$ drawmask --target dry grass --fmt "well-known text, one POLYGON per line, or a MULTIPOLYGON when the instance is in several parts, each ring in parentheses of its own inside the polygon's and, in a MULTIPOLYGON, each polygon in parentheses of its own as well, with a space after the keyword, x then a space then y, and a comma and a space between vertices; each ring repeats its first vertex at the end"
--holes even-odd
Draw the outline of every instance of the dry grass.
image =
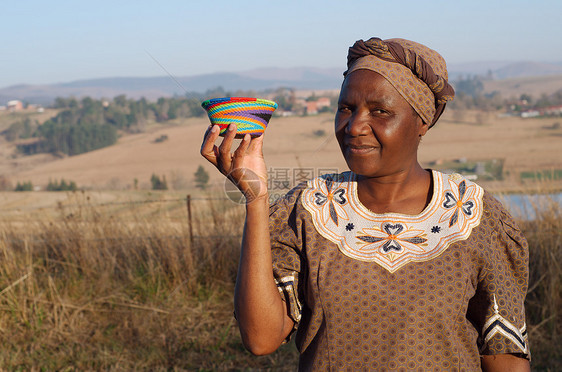
MULTIPOLYGON (((298 357, 293 345, 286 345, 272 356, 254 357, 243 349, 232 313, 232 293, 238 258, 243 208, 229 201, 197 199, 193 203, 193 245, 190 236, 185 202, 91 205, 87 194, 76 193, 72 203, 60 203, 55 212, 36 215, 25 223, 5 221, 0 224, 0 325, 0 370, 250 370, 254 369, 294 370, 298 357)), ((520 222, 531 245, 531 282, 527 304, 530 338, 535 370, 553 370, 562 363, 562 327, 560 321, 562 314, 562 211, 553 202, 550 209, 537 211, 537 220, 520 222)))
POLYGON ((167 211, 155 214, 139 213, 132 206, 129 218, 114 219, 101 208, 90 207, 86 204, 59 208, 59 215, 28 222, 25 227, 5 222, 0 229, 0 339, 3 346, 0 352, 0 369, 17 370, 228 370, 240 370, 283 366, 288 358, 294 362, 294 350, 286 351, 270 357, 254 358, 244 351, 232 313, 232 294, 237 262, 241 218, 240 209, 234 203, 194 203, 194 242, 191 246, 185 215, 183 224, 166 219, 167 211))
POLYGON ((522 227, 530 245, 530 284, 526 302, 526 309, 530 326, 529 335, 535 370, 544 370, 555 371, 562 366, 562 315, 562 209, 559 203, 551 202, 540 208, 535 208, 536 220, 522 222, 522 227))

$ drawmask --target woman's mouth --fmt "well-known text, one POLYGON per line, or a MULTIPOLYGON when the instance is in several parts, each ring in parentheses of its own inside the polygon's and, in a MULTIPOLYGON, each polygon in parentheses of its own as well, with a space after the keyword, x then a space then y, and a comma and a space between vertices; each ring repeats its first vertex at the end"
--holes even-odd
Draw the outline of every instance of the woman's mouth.
POLYGON ((367 154, 375 150, 377 148, 373 146, 361 145, 348 145, 347 148, 348 153, 355 155, 362 155, 367 154))

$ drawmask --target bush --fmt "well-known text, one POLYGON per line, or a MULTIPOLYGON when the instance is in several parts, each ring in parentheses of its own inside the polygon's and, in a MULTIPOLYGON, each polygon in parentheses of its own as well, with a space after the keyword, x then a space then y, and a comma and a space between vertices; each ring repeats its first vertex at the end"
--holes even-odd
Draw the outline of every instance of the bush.
POLYGON ((166 190, 168 189, 167 182, 165 176, 161 176, 163 177, 161 178, 155 174, 152 174, 151 178, 152 190, 166 190))
POLYGON ((560 263, 562 259, 562 209, 558 203, 552 201, 545 207, 535 206, 536 219, 521 223, 522 230, 529 243, 530 266, 529 289, 526 300, 527 319, 529 326, 529 340, 533 361, 533 370, 555 371, 555 366, 562 365, 562 314, 562 267, 560 263))
POLYGON ((48 191, 75 191, 77 190, 77 186, 75 182, 73 181, 67 182, 67 181, 63 179, 62 178, 60 182, 56 181, 51 181, 50 179, 46 189, 48 191))
POLYGON ((209 175, 201 165, 200 165, 197 170, 194 174, 196 187, 202 189, 202 190, 206 189, 209 179, 209 175))
POLYGON ((33 190, 33 186, 30 180, 22 183, 18 182, 14 190, 14 191, 18 192, 23 191, 31 191, 33 190))
POLYGON ((30 138, 35 130, 38 126, 37 122, 35 121, 32 122, 29 118, 25 118, 24 120, 16 122, 10 125, 10 127, 4 131, 4 135, 7 141, 14 141, 18 139, 23 139, 30 138))
POLYGON ((154 143, 159 143, 164 142, 168 140, 168 136, 165 134, 162 135, 158 137, 154 140, 154 143))
POLYGON ((326 131, 322 129, 318 129, 318 130, 313 131, 313 135, 316 137, 322 137, 326 136, 326 131))

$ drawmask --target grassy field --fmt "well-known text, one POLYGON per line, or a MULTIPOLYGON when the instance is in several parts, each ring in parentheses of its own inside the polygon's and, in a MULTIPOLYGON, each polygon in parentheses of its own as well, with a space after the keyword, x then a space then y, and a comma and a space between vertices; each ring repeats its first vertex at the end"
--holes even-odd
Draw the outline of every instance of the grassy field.
MULTIPOLYGON (((190 223, 184 194, 174 192, 102 193, 91 192, 49 193, 60 195, 57 203, 52 206, 5 208, 0 219, 0 337, 3 346, 0 352, 0 370, 100 370, 124 371, 135 370, 294 370, 298 358, 293 344, 286 345, 271 356, 254 357, 243 349, 232 313, 232 298, 244 208, 230 201, 221 200, 220 191, 216 190, 192 198, 190 223)), ((538 213, 538 220, 520 222, 531 245, 531 283, 527 300, 529 332, 535 370, 556 370, 562 363, 562 324, 560 320, 562 313, 562 212, 559 205, 553 205, 538 213)), ((1 197, 7 201, 21 194, 2 192, 1 197)), ((48 193, 27 193, 40 196, 48 193)))
MULTIPOLYGON (((31 181, 34 186, 45 187, 51 178, 75 181, 80 188, 100 190, 113 190, 134 189, 136 179, 138 189, 149 189, 151 174, 166 176, 169 185, 175 189, 193 189, 193 174, 200 165, 211 175, 210 183, 222 183, 222 178, 199 154, 203 134, 208 124, 208 118, 198 118, 180 121, 166 126, 152 126, 144 133, 122 136, 116 145, 72 157, 57 158, 53 156, 37 155, 30 157, 21 157, 11 152, 9 144, 0 143, 0 172, 12 183, 31 181), (166 135, 167 140, 162 142, 154 141, 166 135)), ((488 162, 496 161, 502 163, 503 179, 492 182, 485 180, 487 188, 497 190, 510 188, 514 191, 528 189, 529 178, 521 179, 521 172, 561 170, 562 147, 560 143, 562 128, 553 124, 560 121, 555 118, 543 119, 523 119, 515 117, 499 117, 497 112, 452 111, 446 111, 440 122, 423 138, 419 153, 419 159, 425 166, 439 168, 441 164, 460 162, 488 162)), ((347 168, 333 134, 333 114, 327 113, 322 115, 303 117, 276 117, 271 120, 264 143, 264 153, 268 167, 277 170, 305 168, 346 170, 347 168)), ((551 181, 551 186, 562 189, 562 180, 551 181)))

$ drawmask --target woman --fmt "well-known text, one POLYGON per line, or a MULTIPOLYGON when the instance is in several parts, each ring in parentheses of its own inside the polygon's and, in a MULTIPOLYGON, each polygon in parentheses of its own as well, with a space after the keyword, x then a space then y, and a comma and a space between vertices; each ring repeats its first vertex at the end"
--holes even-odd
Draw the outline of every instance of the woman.
POLYGON ((422 168, 416 158, 420 140, 436 122, 454 91, 448 84, 445 62, 439 54, 423 45, 403 39, 382 40, 373 38, 365 42, 360 40, 349 49, 347 70, 341 89, 335 123, 336 138, 351 172, 323 176, 298 186, 269 208, 268 203, 266 166, 262 154, 263 136, 252 139, 247 135, 232 154, 231 147, 236 129, 233 124, 219 147, 214 145, 220 131, 214 126, 207 133, 201 149, 202 155, 236 183, 248 199, 241 256, 235 294, 235 310, 244 344, 254 354, 272 353, 295 331, 296 343, 301 354, 299 366, 300 370, 455 370, 526 371, 529 367, 523 303, 527 287, 528 258, 527 243, 511 218, 494 198, 477 185, 457 175, 448 175, 422 168))

